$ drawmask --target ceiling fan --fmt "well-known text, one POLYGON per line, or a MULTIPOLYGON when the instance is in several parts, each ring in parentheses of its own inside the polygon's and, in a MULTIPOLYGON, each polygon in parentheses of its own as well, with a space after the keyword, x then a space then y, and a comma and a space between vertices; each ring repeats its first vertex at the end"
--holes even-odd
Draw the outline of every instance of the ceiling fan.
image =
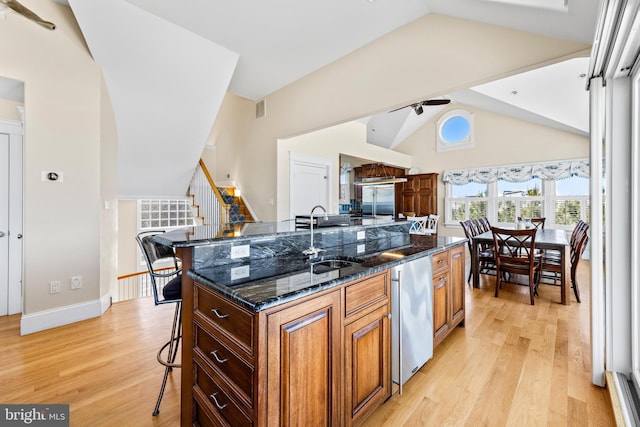
POLYGON ((54 23, 44 20, 35 13, 17 1, 15 0, 0 0, 0 6, 4 6, 25 17, 50 30, 53 30, 57 27, 54 23))
POLYGON ((423 106, 432 106, 445 105, 450 103, 452 101, 449 99, 430 99, 428 100, 424 100, 420 102, 411 104, 389 111, 389 113, 397 111, 407 107, 412 107, 417 115, 423 114, 423 106))

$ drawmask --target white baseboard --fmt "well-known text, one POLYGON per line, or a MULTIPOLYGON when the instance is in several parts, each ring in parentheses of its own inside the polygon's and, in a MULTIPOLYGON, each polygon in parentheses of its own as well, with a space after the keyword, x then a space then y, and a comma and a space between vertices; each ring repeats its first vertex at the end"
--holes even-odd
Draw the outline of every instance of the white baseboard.
POLYGON ((108 309, 111 304, 111 297, 109 293, 97 300, 91 301, 38 312, 21 316, 21 335, 25 335, 65 325, 100 316, 108 309))

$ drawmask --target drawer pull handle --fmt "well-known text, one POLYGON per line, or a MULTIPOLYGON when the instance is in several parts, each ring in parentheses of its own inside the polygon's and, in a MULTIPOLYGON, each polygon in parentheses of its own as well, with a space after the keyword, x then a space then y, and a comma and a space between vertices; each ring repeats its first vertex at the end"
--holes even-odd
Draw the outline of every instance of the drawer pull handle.
POLYGON ((445 260, 443 259, 441 259, 436 262, 439 264, 441 264, 445 262, 445 260))
POLYGON ((223 319, 229 316, 227 315, 229 314, 221 314, 216 307, 211 310, 218 318, 223 319))
POLYGON ((215 350, 211 352, 211 355, 215 358, 218 363, 224 363, 229 359, 222 359, 217 355, 218 350, 215 350))
POLYGON ((228 406, 228 403, 223 405, 220 404, 217 399, 216 396, 218 393, 216 392, 210 395, 210 396, 214 402, 218 409, 222 410, 228 406))

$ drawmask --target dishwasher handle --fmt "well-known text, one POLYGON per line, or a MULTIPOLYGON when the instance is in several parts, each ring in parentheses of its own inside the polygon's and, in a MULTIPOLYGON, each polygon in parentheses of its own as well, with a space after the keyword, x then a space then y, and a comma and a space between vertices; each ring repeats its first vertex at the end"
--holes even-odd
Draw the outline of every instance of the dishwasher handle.
POLYGON ((402 318, 401 287, 401 269, 395 269, 396 277, 392 277, 391 281, 396 284, 397 288, 397 314, 398 323, 397 327, 398 333, 398 377, 399 389, 398 391, 399 395, 402 395, 403 389, 403 380, 402 375, 403 371, 402 358, 402 318))

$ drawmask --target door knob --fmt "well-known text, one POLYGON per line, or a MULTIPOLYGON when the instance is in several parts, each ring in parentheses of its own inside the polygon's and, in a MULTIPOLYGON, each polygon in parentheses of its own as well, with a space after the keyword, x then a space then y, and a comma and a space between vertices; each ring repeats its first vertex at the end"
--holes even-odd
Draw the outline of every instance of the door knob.
POLYGON ((23 235, 22 234, 18 234, 17 237, 17 239, 22 239, 23 235))
POLYGON ((1 231, 0 232, 0 238, 5 236, 5 233, 1 231))

